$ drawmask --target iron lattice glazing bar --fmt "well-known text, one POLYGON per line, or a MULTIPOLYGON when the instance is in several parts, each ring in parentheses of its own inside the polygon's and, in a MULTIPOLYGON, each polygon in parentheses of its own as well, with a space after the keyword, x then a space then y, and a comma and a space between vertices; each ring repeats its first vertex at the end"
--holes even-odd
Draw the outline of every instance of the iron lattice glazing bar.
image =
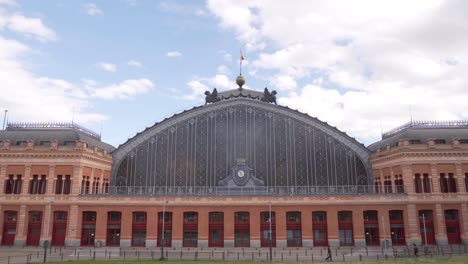
POLYGON ((255 177, 263 181, 267 187, 274 186, 329 186, 364 185, 371 184, 372 180, 367 170, 369 160, 361 160, 354 150, 356 146, 340 142, 334 134, 328 134, 310 124, 297 120, 293 114, 285 115, 246 105, 237 105, 223 108, 217 111, 200 114, 169 127, 151 136, 147 135, 142 143, 133 147, 121 160, 116 162, 116 169, 113 175, 112 186, 163 186, 167 188, 174 186, 195 189, 218 185, 221 180, 228 177, 239 159, 245 160, 246 165, 251 168, 255 177))
POLYGON ((246 195, 263 196, 306 196, 341 195, 370 195, 374 194, 383 195, 405 195, 407 193, 397 192, 398 188, 394 188, 394 191, 386 193, 376 192, 374 185, 348 185, 344 186, 292 186, 246 187, 228 187, 212 186, 190 187, 174 186, 170 187, 164 186, 109 186, 109 193, 87 194, 82 194, 82 196, 169 196, 242 196, 246 195))

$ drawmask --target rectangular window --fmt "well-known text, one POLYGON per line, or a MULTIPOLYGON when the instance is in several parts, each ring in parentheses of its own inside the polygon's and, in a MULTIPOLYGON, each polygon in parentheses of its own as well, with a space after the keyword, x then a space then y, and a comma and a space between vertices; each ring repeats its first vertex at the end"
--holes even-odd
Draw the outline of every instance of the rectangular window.
POLYGON ((426 173, 424 173, 423 176, 423 189, 424 193, 431 193, 431 184, 429 175, 426 173))

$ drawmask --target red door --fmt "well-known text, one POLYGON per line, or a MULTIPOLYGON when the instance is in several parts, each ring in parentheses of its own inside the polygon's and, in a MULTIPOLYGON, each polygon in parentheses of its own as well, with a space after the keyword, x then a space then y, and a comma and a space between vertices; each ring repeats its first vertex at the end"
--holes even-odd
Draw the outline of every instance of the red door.
POLYGON ((29 218, 28 229, 26 245, 31 246, 38 246, 40 241, 41 230, 42 218, 42 212, 40 211, 30 211, 29 214, 29 218))
POLYGON ((208 246, 211 247, 224 247, 224 216, 223 212, 210 212, 209 215, 209 233, 208 246))
POLYGON ((159 212, 158 215, 158 237, 157 246, 161 247, 161 242, 163 239, 162 234, 162 230, 164 230, 164 246, 167 247, 171 247, 172 243, 172 212, 164 212, 159 212), (164 222, 163 219, 163 214, 164 216, 164 222))
POLYGON ((183 235, 183 246, 186 247, 197 247, 198 243, 198 213, 196 212, 185 212, 184 214, 183 235))
POLYGON ((81 239, 81 246, 94 246, 94 238, 95 228, 93 227, 84 227, 82 228, 81 239))
POLYGON ((112 212, 108 212, 107 223, 107 231, 106 242, 106 246, 120 246, 121 215, 121 212, 115 211, 110 211, 112 212))
POLYGON ((84 211, 83 213, 82 224, 81 229, 82 227, 81 236, 81 246, 94 246, 95 235, 96 219, 96 212, 92 211, 84 211))
POLYGON ((287 246, 290 247, 302 247, 302 238, 301 217, 301 213, 299 212, 287 212, 286 215, 287 246))
POLYGON ((423 244, 427 243, 428 245, 432 245, 436 244, 435 237, 434 229, 433 214, 431 210, 422 210, 424 211, 419 211, 419 222, 421 238, 423 244))
POLYGON ((108 229, 107 231, 107 235, 106 246, 120 246, 120 228, 118 229, 108 229))
POLYGON ((1 244, 4 245, 13 245, 16 233, 17 219, 17 212, 15 211, 5 211, 4 214, 4 222, 2 236, 2 240, 1 244))
POLYGON ((458 210, 446 210, 445 213, 446 228, 447 234, 448 243, 451 244, 461 244, 460 227, 459 218, 458 214, 458 210))
POLYGON ((52 235, 52 245, 55 246, 64 246, 65 242, 66 231, 67 219, 67 212, 63 211, 55 211, 54 214, 53 230, 52 235))
POLYGON ((235 234, 234 242, 234 246, 237 247, 250 247, 250 232, 249 217, 249 213, 247 212, 236 212, 235 215, 235 229, 234 236, 235 234))
POLYGON ((365 231, 366 245, 369 246, 379 246, 380 244, 379 237, 379 233, 378 226, 371 225, 367 224, 369 225, 365 225, 365 231))
POLYGON ((319 212, 313 212, 312 217, 313 223, 312 221, 313 229, 313 242, 314 246, 328 246, 327 222, 326 212, 322 211, 317 211, 319 212))
POLYGON ((261 247, 270 247, 270 241, 272 247, 276 247, 276 229, 275 216, 275 212, 271 212, 271 216, 270 218, 270 213, 269 211, 267 212, 262 212, 261 215, 261 221, 260 225, 261 235, 261 247), (271 228, 271 233, 270 231, 271 228), (271 237, 271 242, 270 240, 271 237))

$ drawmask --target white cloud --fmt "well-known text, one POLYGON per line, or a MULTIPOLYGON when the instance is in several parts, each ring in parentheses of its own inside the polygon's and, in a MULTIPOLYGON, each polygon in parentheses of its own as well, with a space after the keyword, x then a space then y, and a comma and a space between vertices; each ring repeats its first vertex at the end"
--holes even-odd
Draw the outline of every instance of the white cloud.
POLYGON ((52 41, 57 39, 55 32, 47 27, 43 24, 41 19, 35 18, 26 17, 21 14, 7 14, 0 11, 0 30, 7 29, 14 32, 22 34, 26 36, 35 38, 40 41, 44 42, 48 41, 52 41))
MULTIPOLYGON (((52 121, 70 121, 74 115, 75 121, 88 125, 108 119, 109 117, 93 110, 93 100, 104 99, 111 99, 130 98, 139 94, 147 92, 154 86, 148 79, 124 80, 116 84, 107 85, 100 84, 94 80, 84 79, 82 84, 74 83, 63 79, 37 75, 29 69, 29 58, 32 48, 18 41, 0 36, 0 81, 1 87, 0 106, 1 110, 7 109, 9 114, 9 120, 17 122, 30 121, 39 122, 52 121)), ((3 17, 14 17, 6 10, 2 10, 0 17, 0 24, 3 17)), ((33 26, 22 28, 24 32, 41 31, 33 26)), ((28 17, 22 17, 22 21, 35 21, 36 25, 42 24, 28 17)), ((49 38, 46 33, 36 33, 40 37, 49 38)), ((18 31, 21 27, 16 27, 18 31)))
POLYGON ((144 79, 134 79, 126 80, 120 83, 110 85, 102 87, 96 87, 92 85, 87 87, 87 89, 92 97, 104 99, 128 99, 134 96, 145 93, 149 92, 154 86, 154 85, 150 80, 142 78, 144 79))
MULTIPOLYGON (((216 74, 215 76, 206 78, 206 77, 201 78, 197 76, 187 83, 191 90, 191 93, 182 97, 183 99, 190 100, 200 100, 205 91, 212 91, 215 87, 218 92, 238 88, 238 86, 231 80, 230 80, 228 76, 224 74, 216 74)), ((248 88, 246 85, 244 88, 248 88)))
POLYGON ((96 63, 96 67, 100 68, 102 70, 110 72, 116 72, 117 68, 118 67, 114 64, 105 62, 101 62, 97 64, 96 63))
POLYGON ((141 62, 135 60, 132 60, 128 61, 127 65, 137 67, 141 67, 143 66, 141 62))
POLYGON ((181 57, 182 55, 183 54, 178 51, 170 51, 166 53, 166 56, 169 57, 181 57))
POLYGON ((0 5, 13 6, 17 6, 17 4, 15 0, 0 0, 0 5))
POLYGON ((217 67, 217 73, 220 74, 225 74, 227 75, 231 73, 231 70, 225 65, 221 65, 217 67))
POLYGON ((224 50, 220 50, 219 52, 223 57, 226 62, 231 62, 232 60, 232 55, 228 52, 224 50))
POLYGON ((206 3, 210 12, 219 19, 219 24, 222 29, 233 31, 246 48, 261 50, 260 53, 249 52, 251 63, 247 70, 259 79, 270 80, 276 90, 285 90, 286 94, 279 93, 279 101, 335 124, 345 131, 358 135, 361 140, 378 137, 380 133, 380 121, 384 130, 400 125, 409 120, 408 106, 412 105, 413 119, 468 119, 468 108, 464 107, 468 99, 468 45, 468 17, 465 12, 468 8, 468 2, 462 1, 359 1, 348 2, 338 1, 294 1, 295 4, 257 0, 245 2, 241 1, 212 1, 206 3), (262 49, 267 44, 269 49, 262 49))
POLYGON ((138 5, 137 4, 137 0, 127 0, 128 5, 133 7, 134 6, 138 5))
POLYGON ((88 15, 93 16, 101 15, 103 13, 101 9, 99 9, 97 5, 93 3, 87 3, 82 5, 85 11, 88 15))

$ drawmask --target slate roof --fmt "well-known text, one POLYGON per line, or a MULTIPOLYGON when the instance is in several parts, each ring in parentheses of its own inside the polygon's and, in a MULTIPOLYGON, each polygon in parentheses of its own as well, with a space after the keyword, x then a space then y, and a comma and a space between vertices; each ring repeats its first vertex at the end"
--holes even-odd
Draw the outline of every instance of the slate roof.
POLYGON ((113 151, 115 147, 102 141, 94 135, 81 130, 77 127, 68 127, 64 126, 58 127, 43 127, 37 126, 25 127, 11 126, 10 123, 6 130, 0 130, 0 141, 10 140, 11 145, 16 145, 23 141, 32 140, 34 141, 34 145, 41 145, 41 142, 45 142, 54 140, 58 140, 59 145, 73 144, 78 140, 86 142, 90 148, 97 146, 99 150, 105 149, 109 152, 113 151))
POLYGON ((374 152, 379 148, 384 149, 387 145, 393 146, 397 145, 400 139, 405 139, 418 141, 422 144, 427 144, 428 139, 431 138, 437 140, 444 140, 448 144, 452 143, 453 138, 457 138, 461 140, 468 140, 468 121, 413 121, 383 134, 382 140, 374 143, 368 146, 369 149, 374 152))

